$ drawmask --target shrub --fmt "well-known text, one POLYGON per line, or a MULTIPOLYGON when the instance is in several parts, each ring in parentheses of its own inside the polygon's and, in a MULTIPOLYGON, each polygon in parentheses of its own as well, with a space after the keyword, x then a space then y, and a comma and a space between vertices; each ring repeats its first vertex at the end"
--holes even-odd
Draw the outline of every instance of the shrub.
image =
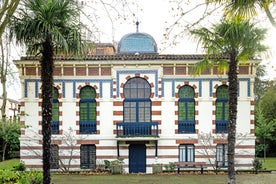
POLYGON ((17 171, 25 171, 26 170, 26 166, 25 166, 24 162, 20 162, 19 164, 13 167, 14 169, 12 170, 17 171))
POLYGON ((15 184, 13 183, 20 184, 42 184, 43 180, 43 176, 41 172, 37 171, 28 171, 30 172, 24 171, 16 171, 4 170, 0 170, 0 183, 7 184, 15 184))
POLYGON ((169 164, 167 164, 164 166, 166 171, 173 172, 175 170, 175 166, 173 162, 169 162, 169 164))
POLYGON ((262 161, 260 159, 256 158, 253 160, 253 169, 257 175, 258 173, 258 172, 261 168, 262 170, 262 161))

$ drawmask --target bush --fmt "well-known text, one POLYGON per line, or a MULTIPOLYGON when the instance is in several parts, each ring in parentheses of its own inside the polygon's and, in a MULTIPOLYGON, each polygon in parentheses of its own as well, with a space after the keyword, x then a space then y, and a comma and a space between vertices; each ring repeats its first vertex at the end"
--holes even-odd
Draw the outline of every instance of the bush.
POLYGON ((42 184, 43 182, 43 176, 41 172, 37 171, 28 171, 30 172, 22 171, 16 171, 4 170, 0 170, 0 183, 7 184, 15 184, 13 183, 20 184, 42 184))
POLYGON ((175 166, 173 162, 169 162, 169 164, 167 164, 163 167, 165 167, 165 171, 172 172, 175 170, 175 166))
POLYGON ((258 174, 258 172, 261 168, 262 170, 262 161, 260 159, 256 158, 253 160, 253 169, 256 174, 258 174))
POLYGON ((19 164, 13 167, 13 170, 16 171, 25 171, 26 169, 26 167, 24 163, 22 162, 19 163, 19 164))

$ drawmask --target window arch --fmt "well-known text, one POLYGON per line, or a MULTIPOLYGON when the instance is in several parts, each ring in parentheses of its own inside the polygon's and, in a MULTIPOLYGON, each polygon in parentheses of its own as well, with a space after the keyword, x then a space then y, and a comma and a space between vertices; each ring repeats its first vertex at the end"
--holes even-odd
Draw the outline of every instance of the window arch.
POLYGON ((59 134, 59 99, 58 101, 59 94, 58 89, 55 87, 53 87, 53 97, 52 102, 53 100, 52 105, 52 115, 53 113, 52 120, 52 126, 51 124, 52 130, 52 134, 59 134))
POLYGON ((79 108, 80 120, 80 134, 91 134, 96 133, 96 99, 95 101, 96 95, 96 91, 93 87, 89 86, 85 86, 80 89, 80 104, 79 108))
POLYGON ((194 100, 195 93, 194 88, 188 85, 184 85, 179 88, 178 95, 179 98, 178 103, 178 133, 195 133, 195 98, 194 100))
POLYGON ((229 93, 228 86, 226 85, 222 85, 218 87, 216 91, 216 98, 217 96, 216 103, 216 133, 226 133, 228 132, 228 128, 229 110, 229 93))
POLYGON ((124 104, 124 111, 123 109, 124 115, 124 122, 151 122, 151 102, 150 98, 151 94, 151 87, 149 83, 144 79, 139 77, 135 77, 130 79, 125 83, 123 92, 125 97, 124 104))

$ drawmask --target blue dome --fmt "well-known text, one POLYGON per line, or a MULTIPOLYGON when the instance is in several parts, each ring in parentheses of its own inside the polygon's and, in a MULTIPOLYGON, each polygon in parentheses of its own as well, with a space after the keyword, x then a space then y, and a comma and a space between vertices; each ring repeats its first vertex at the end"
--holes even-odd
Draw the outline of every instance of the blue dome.
POLYGON ((146 53, 157 53, 157 45, 153 37, 150 35, 149 34, 136 32, 137 33, 131 33, 124 36, 123 36, 118 45, 118 53, 121 54, 127 54, 146 53))

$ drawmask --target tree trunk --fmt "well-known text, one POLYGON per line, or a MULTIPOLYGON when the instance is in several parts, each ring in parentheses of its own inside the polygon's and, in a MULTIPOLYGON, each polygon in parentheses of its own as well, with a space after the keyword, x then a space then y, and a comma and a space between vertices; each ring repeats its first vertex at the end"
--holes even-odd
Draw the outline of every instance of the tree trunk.
POLYGON ((237 95, 238 90, 237 73, 237 65, 236 54, 234 54, 230 56, 230 61, 228 77, 229 85, 229 113, 228 134, 228 184, 234 184, 236 183, 235 162, 235 153, 236 133, 236 129, 237 109, 237 101, 238 93, 237 95))
POLYGON ((46 40, 43 44, 43 47, 41 65, 41 69, 42 91, 42 123, 43 145, 43 184, 50 184, 51 182, 50 171, 50 155, 51 137, 51 133, 52 111, 52 104, 53 72, 53 47, 51 41, 51 40, 48 36, 46 40))
MULTIPOLYGON (((1 70, 0 74, 2 87, 2 104, 1 108, 2 122, 2 128, 3 134, 5 134, 6 124, 6 110, 7 96, 6 83, 7 67, 8 63, 7 55, 5 58, 5 55, 3 45, 3 40, 1 35, 0 39, 1 55, 1 70)), ((3 150, 2 161, 6 160, 5 159, 6 144, 4 140, 3 141, 3 150)), ((7 48, 6 48, 7 50, 9 49, 7 48)))

